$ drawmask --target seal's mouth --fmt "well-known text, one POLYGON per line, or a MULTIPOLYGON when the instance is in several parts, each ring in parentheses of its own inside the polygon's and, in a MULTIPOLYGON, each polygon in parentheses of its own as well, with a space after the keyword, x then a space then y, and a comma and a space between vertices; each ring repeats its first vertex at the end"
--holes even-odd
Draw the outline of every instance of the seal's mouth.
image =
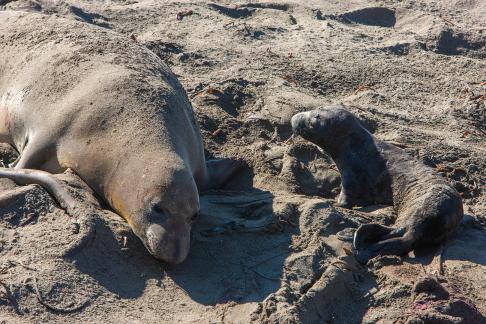
POLYGON ((184 261, 189 253, 190 235, 172 230, 168 232, 165 228, 158 224, 153 224, 148 227, 145 236, 144 244, 149 252, 156 258, 172 265, 178 264, 184 261))
POLYGON ((303 135, 305 127, 306 127, 305 120, 305 113, 298 113, 291 118, 291 124, 292 130, 295 135, 303 135))

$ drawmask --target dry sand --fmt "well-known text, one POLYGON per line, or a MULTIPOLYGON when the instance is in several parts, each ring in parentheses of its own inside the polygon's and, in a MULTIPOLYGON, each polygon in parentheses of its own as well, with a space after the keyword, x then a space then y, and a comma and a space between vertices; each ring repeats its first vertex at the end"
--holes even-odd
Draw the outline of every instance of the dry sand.
MULTIPOLYGON (((70 217, 57 207, 45 190, 35 186, 20 188, 6 179, 0 182, 2 190, 23 190, 23 197, 0 211, 0 319, 8 323, 232 323, 264 322, 273 323, 431 323, 481 323, 486 313, 486 84, 486 37, 486 2, 482 0, 392 0, 232 2, 131 0, 121 1, 19 1, 0 0, 0 8, 7 10, 30 10, 63 16, 117 31, 155 52, 177 74, 191 99, 201 127, 208 156, 242 157, 250 165, 224 189, 202 196, 202 217, 194 229, 192 249, 188 259, 178 267, 169 267, 151 257, 123 220, 99 204, 87 188, 72 174, 61 175, 84 206, 78 217, 70 217), (332 206, 339 189, 339 175, 328 156, 312 145, 290 137, 289 119, 294 113, 331 103, 345 103, 378 138, 396 143, 425 164, 438 169, 463 194, 466 216, 458 232, 441 247, 412 253, 406 257, 380 257, 361 267, 345 252, 351 249, 349 230, 371 220, 392 225, 394 217, 391 207, 378 206, 351 211, 332 206)), ((2 145, 0 155, 4 163, 15 158, 11 149, 2 145)))

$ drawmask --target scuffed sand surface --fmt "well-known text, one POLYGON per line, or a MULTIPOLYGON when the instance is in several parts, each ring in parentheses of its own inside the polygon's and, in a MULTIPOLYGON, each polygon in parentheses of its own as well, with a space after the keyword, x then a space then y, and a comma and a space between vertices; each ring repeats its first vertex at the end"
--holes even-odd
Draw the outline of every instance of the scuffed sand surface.
MULTIPOLYGON (((221 191, 209 192, 202 197, 201 217, 194 229, 191 252, 186 262, 171 268, 151 257, 122 218, 103 208, 73 173, 58 176, 67 182, 84 208, 77 218, 67 216, 41 187, 20 188, 8 180, 0 180, 2 191, 24 190, 20 200, 0 211, 0 319, 10 323, 352 323, 426 323, 434 320, 446 323, 484 323, 486 310, 486 39, 486 2, 481 0, 327 1, 280 1, 228 2, 131 0, 123 1, 0 1, 2 10, 28 10, 79 20, 124 34, 141 46, 146 46, 170 66, 188 92, 200 125, 208 157, 222 156, 243 158, 249 166, 221 191), (371 260, 367 267, 358 266, 350 254, 349 230, 369 221, 392 224, 395 216, 391 208, 381 205, 351 211, 332 206, 339 189, 339 174, 329 157, 311 144, 290 137, 289 119, 294 113, 333 103, 344 103, 379 138, 399 145, 420 161, 440 171, 464 197, 465 220, 456 234, 440 248, 415 252, 406 257, 382 257, 371 260)), ((2 145, 0 155, 4 164, 15 158, 15 152, 2 145)))

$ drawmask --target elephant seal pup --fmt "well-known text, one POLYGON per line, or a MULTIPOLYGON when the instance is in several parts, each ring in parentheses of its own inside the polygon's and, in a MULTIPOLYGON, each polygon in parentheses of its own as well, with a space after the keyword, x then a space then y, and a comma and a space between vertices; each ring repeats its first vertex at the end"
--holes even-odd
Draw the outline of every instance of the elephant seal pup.
POLYGON ((372 257, 383 254, 403 255, 420 245, 439 243, 456 229, 463 216, 462 200, 457 191, 445 180, 430 168, 417 161, 403 150, 379 140, 366 130, 355 116, 340 106, 332 106, 321 109, 295 114, 291 121, 293 132, 317 145, 329 153, 339 169, 342 180, 341 191, 336 205, 347 208, 377 204, 393 204, 398 216, 393 228, 375 224, 361 225, 354 234, 354 245, 359 262, 365 263, 372 257))
POLYGON ((85 23, 34 13, 3 11, 0 15, 0 141, 10 143, 20 154, 14 170, 2 169, 0 175, 25 184, 31 180, 44 186, 67 207, 74 202, 61 192, 60 185, 50 173, 58 173, 68 168, 73 170, 119 214, 123 216, 153 256, 173 264, 182 262, 189 252, 191 224, 199 210, 199 191, 221 186, 241 165, 240 161, 222 160, 210 161, 206 164, 201 136, 191 105, 182 87, 172 72, 154 53, 117 33, 85 23), (22 169, 36 169, 42 172, 22 169))

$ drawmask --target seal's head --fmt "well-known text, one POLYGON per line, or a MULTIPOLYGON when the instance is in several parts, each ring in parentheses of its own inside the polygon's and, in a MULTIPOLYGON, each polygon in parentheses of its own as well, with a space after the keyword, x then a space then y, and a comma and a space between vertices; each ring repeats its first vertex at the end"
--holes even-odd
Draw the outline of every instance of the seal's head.
POLYGON ((340 106, 331 106, 310 111, 298 113, 291 118, 291 123, 294 134, 299 135, 326 150, 333 151, 352 133, 359 129, 363 129, 355 116, 340 106))
POLYGON ((192 174, 184 164, 176 161, 154 169, 145 167, 137 172, 120 172, 125 176, 115 182, 109 191, 111 205, 127 220, 135 234, 139 237, 150 253, 156 258, 171 264, 178 264, 185 260, 189 252, 190 242, 191 225, 199 212, 199 197, 197 188, 192 174))

